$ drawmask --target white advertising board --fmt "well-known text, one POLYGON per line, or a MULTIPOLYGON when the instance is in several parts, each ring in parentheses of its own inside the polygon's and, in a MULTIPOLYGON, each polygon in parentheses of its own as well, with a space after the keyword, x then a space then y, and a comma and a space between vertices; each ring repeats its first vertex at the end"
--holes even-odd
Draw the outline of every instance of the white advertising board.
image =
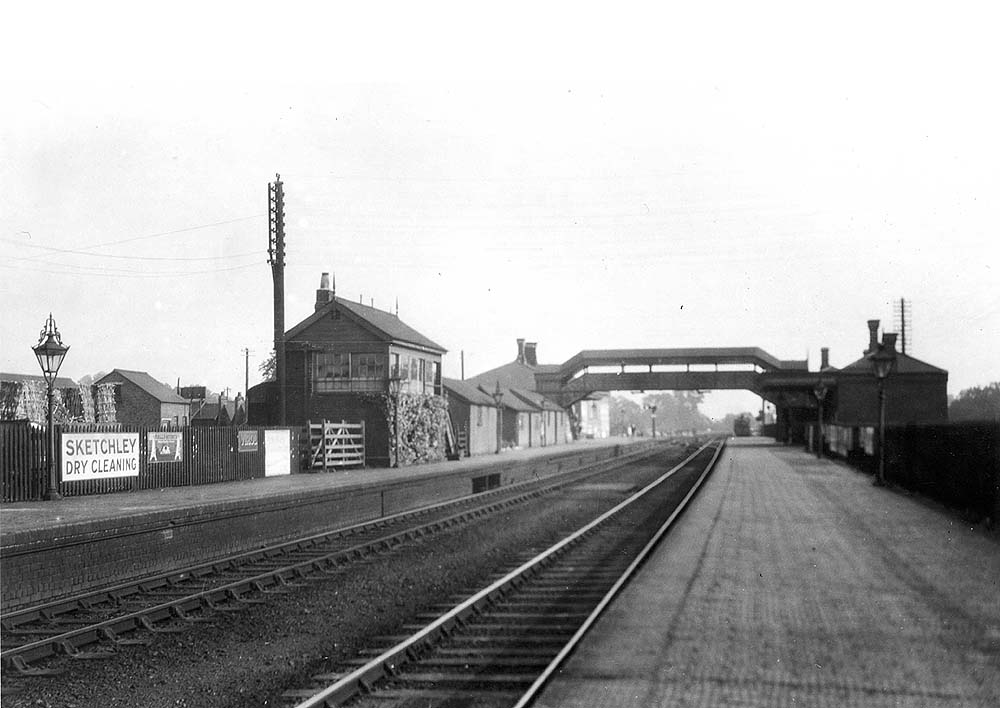
POLYGON ((290 475, 290 432, 286 430, 264 430, 265 476, 290 475))
POLYGON ((139 472, 139 433, 62 433, 60 442, 61 458, 61 481, 69 481, 138 476, 139 472))

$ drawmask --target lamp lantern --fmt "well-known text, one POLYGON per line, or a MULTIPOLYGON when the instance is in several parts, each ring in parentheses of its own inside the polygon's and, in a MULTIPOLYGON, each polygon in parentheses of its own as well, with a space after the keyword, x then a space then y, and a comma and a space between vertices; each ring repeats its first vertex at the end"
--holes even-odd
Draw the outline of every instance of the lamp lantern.
POLYGON ((63 344, 51 312, 42 330, 41 330, 38 343, 32 348, 38 361, 47 385, 47 419, 48 459, 47 489, 43 496, 47 500, 60 499, 58 473, 55 463, 56 449, 54 434, 53 415, 54 386, 58 372, 70 347, 63 344))

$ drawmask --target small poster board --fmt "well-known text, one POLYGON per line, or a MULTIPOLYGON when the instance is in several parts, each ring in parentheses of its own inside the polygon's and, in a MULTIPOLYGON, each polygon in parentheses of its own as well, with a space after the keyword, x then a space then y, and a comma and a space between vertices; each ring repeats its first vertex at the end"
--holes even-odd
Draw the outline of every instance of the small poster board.
POLYGON ((257 452, 259 449, 258 434, 258 430, 237 430, 238 440, 238 452, 257 452))
POLYGON ((148 443, 149 463, 181 462, 183 458, 183 432, 148 432, 148 443))

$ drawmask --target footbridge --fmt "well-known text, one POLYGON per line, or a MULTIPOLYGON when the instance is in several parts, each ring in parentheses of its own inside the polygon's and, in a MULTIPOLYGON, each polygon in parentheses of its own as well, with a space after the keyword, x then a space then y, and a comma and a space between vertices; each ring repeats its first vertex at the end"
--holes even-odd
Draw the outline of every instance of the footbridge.
POLYGON ((534 372, 537 390, 562 405, 567 406, 597 391, 708 390, 747 390, 773 401, 780 393, 784 400, 802 398, 805 405, 810 405, 811 392, 819 381, 832 388, 837 382, 831 375, 827 382, 820 372, 809 372, 807 360, 780 360, 758 347, 725 347, 720 348, 620 349, 582 351, 561 365, 540 368, 534 372))

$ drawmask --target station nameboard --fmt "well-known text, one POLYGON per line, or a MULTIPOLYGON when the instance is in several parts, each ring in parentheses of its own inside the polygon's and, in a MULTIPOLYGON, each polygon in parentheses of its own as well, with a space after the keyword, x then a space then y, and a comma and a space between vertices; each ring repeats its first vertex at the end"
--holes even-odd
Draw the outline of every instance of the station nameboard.
POLYGON ((69 481, 137 476, 139 472, 139 433, 98 433, 62 433, 61 438, 61 481, 69 481))

